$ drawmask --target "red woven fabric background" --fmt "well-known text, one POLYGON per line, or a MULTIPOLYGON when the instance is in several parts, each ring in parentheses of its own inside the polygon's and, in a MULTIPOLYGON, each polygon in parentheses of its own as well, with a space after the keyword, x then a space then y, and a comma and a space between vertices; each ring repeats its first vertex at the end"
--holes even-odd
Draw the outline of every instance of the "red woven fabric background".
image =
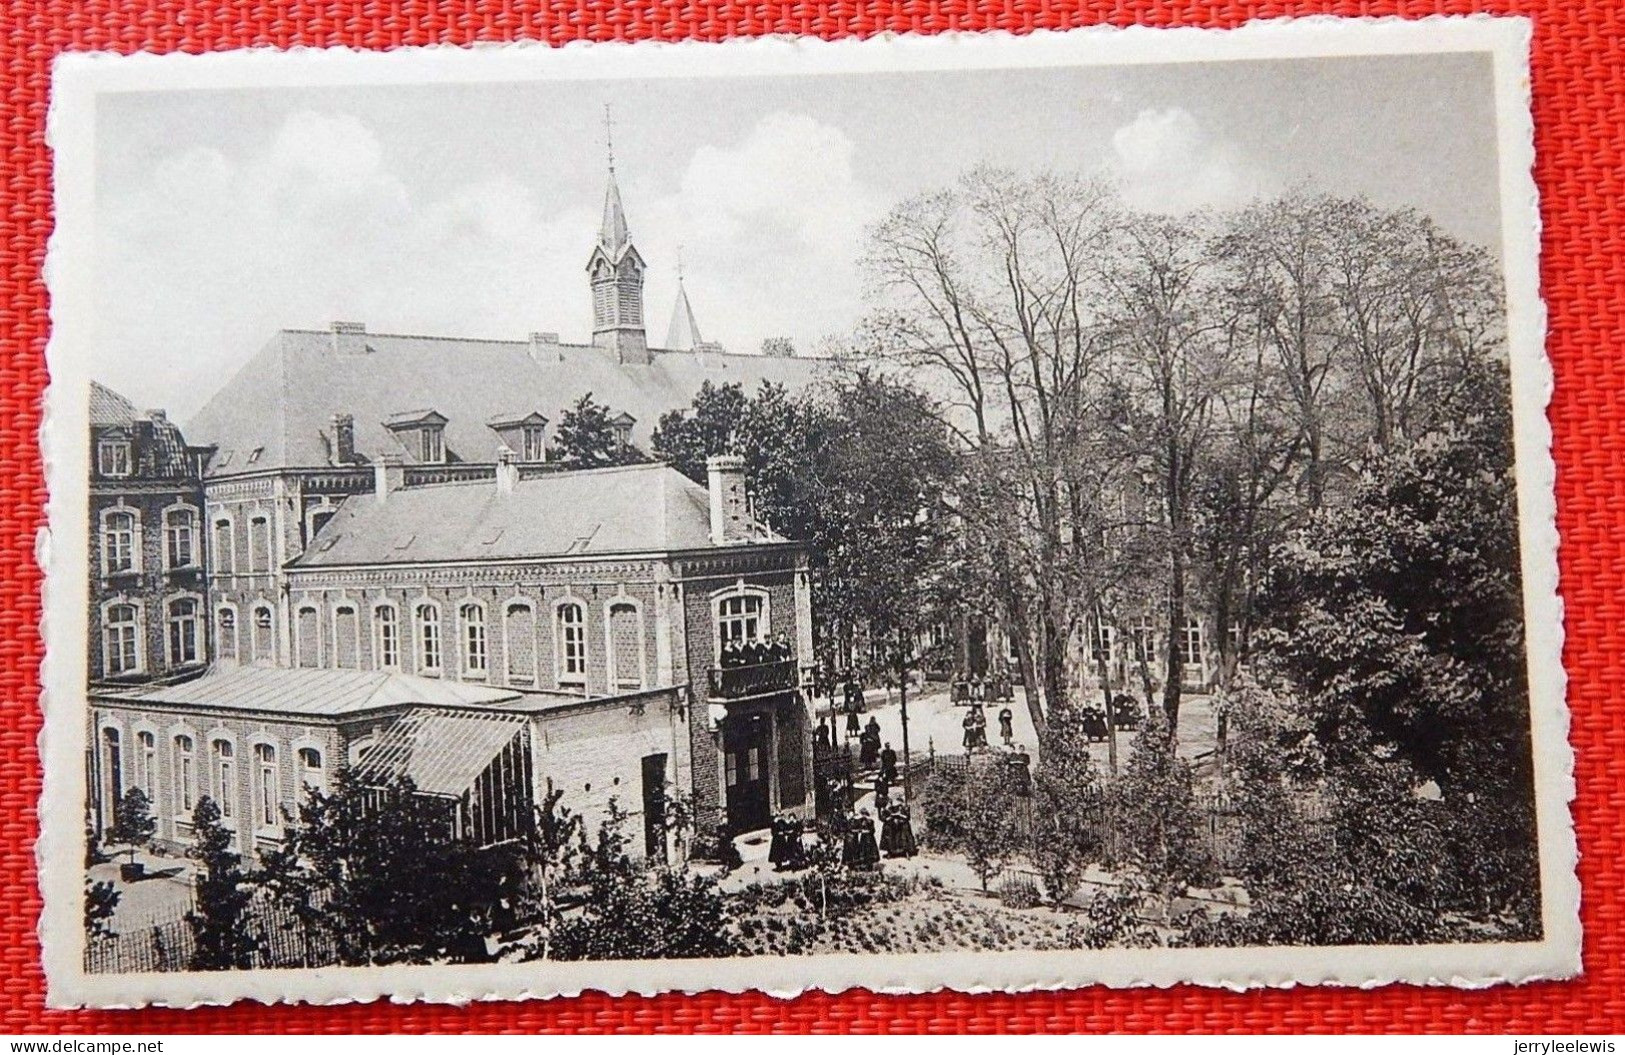
POLYGON ((0 16, 5 82, 0 327, 0 769, 0 1032, 692 1031, 842 1031, 1625 1032, 1625 953, 1621 808, 1625 805, 1625 675, 1615 656, 1625 648, 1625 559, 1620 509, 1625 509, 1625 404, 1619 393, 1625 378, 1625 179, 1625 16, 1615 0, 1227 2, 1184 0, 759 0, 496 0, 317 2, 313 0, 8 0, 0 16), (51 60, 63 50, 204 51, 254 46, 347 45, 369 48, 536 38, 549 41, 700 38, 786 33, 833 37, 895 31, 1068 28, 1099 23, 1230 26, 1255 18, 1316 14, 1417 16, 1476 11, 1533 15, 1537 172, 1544 222, 1542 275, 1557 388, 1552 402, 1571 706, 1579 795, 1574 807, 1582 854, 1586 974, 1580 981, 1473 992, 1405 987, 1363 991, 1307 989, 1236 994, 1192 987, 1144 991, 1088 990, 1015 996, 814 994, 789 1003, 758 995, 567 1000, 446 1006, 234 1007, 188 1011, 62 1012, 45 1010, 36 929, 40 904, 32 854, 40 776, 38 753, 39 575, 32 551, 43 518, 44 486, 37 444, 49 307, 40 273, 52 220, 50 157, 43 141, 51 60))

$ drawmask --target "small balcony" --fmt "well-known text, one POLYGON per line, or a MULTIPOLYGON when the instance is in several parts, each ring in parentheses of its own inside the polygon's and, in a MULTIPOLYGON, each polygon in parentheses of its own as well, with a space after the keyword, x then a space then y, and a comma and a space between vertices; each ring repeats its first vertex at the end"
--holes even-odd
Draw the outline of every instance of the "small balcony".
POLYGON ((776 692, 792 690, 797 687, 797 665, 795 659, 788 659, 731 667, 709 669, 709 698, 713 700, 734 700, 776 692))

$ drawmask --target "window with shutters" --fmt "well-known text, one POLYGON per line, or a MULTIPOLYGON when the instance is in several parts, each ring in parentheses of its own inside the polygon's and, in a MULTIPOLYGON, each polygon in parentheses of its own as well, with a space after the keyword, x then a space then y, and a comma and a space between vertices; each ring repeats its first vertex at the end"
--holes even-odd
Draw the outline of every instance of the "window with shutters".
POLYGON ((345 604, 337 607, 334 612, 334 665, 343 669, 356 669, 360 668, 359 645, 359 625, 357 609, 353 605, 345 604))
POLYGON ((533 685, 536 678, 534 610, 530 604, 523 602, 510 602, 506 607, 504 617, 504 647, 507 677, 510 684, 533 685))
POLYGON ((303 668, 317 668, 320 664, 320 613, 316 607, 307 604, 300 607, 296 612, 295 633, 295 648, 298 665, 303 668))
POLYGON ((610 661, 612 682, 615 688, 624 691, 635 691, 644 687, 644 656, 641 637, 641 618, 637 607, 631 603, 615 602, 609 608, 610 661))

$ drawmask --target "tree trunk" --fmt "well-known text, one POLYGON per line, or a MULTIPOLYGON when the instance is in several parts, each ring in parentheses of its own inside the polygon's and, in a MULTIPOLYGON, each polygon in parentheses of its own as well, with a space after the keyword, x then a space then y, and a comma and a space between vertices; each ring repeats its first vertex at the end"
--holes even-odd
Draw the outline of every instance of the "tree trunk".
POLYGON ((1184 618, 1185 570, 1182 480, 1183 465, 1177 439, 1170 436, 1168 443, 1168 473, 1166 483, 1170 575, 1167 610, 1168 640, 1165 684, 1163 688, 1163 707, 1167 720, 1167 730, 1170 741, 1177 736, 1178 715, 1181 698, 1183 657, 1181 649, 1184 618))

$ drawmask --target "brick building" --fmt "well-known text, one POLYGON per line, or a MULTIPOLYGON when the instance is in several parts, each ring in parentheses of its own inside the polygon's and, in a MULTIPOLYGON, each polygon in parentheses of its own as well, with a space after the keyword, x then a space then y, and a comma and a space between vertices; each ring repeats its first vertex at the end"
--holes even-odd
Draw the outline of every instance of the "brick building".
POLYGON ((89 396, 90 436, 88 681, 131 684, 201 671, 210 656, 201 471, 208 450, 188 446, 178 428, 160 411, 138 412, 126 398, 92 381, 89 396))
MULTIPOLYGON (((284 574, 291 629, 287 656, 298 667, 389 671, 509 689, 567 694, 584 700, 667 689, 684 734, 668 761, 671 782, 691 795, 702 831, 724 820, 734 832, 763 827, 773 810, 805 810, 809 804, 810 728, 801 691, 812 672, 794 659, 723 673, 719 656, 728 639, 783 638, 797 657, 812 656, 811 601, 805 550, 757 525, 748 514, 740 458, 713 458, 709 488, 700 487, 667 466, 655 464, 525 476, 516 462, 503 461, 492 480, 401 487, 389 464, 379 464, 376 491, 346 500, 284 574)), ((268 611, 274 599, 268 594, 244 599, 249 613, 268 611)), ((253 642, 238 639, 238 654, 253 654, 253 642)))

